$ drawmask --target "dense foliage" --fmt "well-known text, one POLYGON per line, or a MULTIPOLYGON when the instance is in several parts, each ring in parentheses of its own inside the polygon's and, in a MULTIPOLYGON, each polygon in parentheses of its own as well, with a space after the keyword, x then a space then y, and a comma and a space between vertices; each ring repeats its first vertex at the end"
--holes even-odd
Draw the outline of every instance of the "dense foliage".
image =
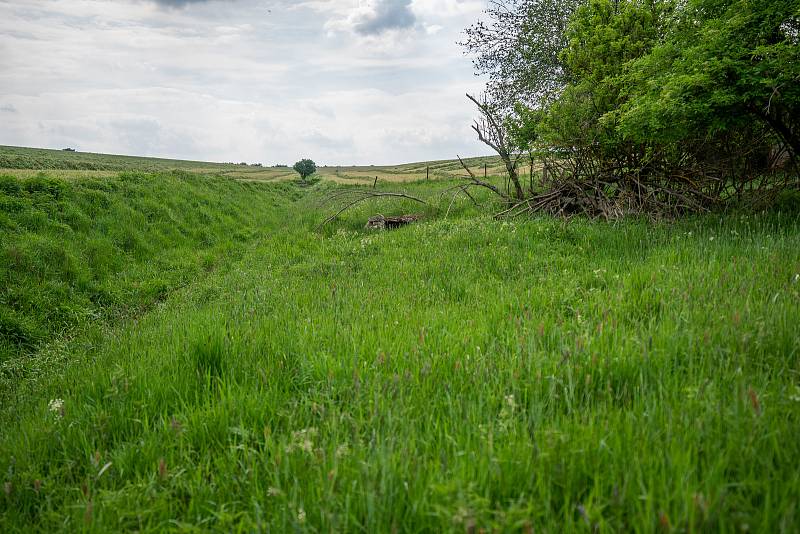
MULTIPOLYGON (((519 72, 528 77, 527 87, 545 83, 557 88, 557 96, 546 100, 516 98, 517 106, 505 123, 519 150, 539 150, 544 156, 543 184, 547 192, 561 192, 553 206, 561 212, 581 211, 609 216, 634 211, 668 211, 674 213, 711 209, 731 202, 770 202, 783 186, 798 187, 797 164, 800 151, 800 42, 800 0, 757 2, 746 0, 590 0, 575 8, 562 32, 564 45, 558 56, 560 78, 545 69, 519 71, 504 78, 508 84, 520 86, 519 72)), ((549 39, 548 29, 540 26, 521 27, 532 34, 516 41, 535 42, 549 39)), ((542 0, 504 3, 520 15, 542 4, 542 0)), ((498 39, 484 27, 483 37, 490 42, 498 39)), ((553 31, 561 31, 561 25, 545 20, 553 31)), ((504 77, 502 69, 494 71, 495 77, 504 77)))

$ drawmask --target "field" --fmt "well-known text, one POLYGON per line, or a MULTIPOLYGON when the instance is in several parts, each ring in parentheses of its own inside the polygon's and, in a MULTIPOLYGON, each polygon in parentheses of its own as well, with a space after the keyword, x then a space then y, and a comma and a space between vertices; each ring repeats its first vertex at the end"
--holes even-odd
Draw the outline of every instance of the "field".
MULTIPOLYGON (((797 199, 788 195, 774 211, 715 214, 664 223, 633 219, 612 223, 538 218, 496 222, 489 197, 439 199, 438 192, 458 182, 458 162, 347 168, 322 169, 321 181, 306 187, 275 169, 1 148, 0 158, 0 465, 5 489, 0 498, 0 531, 39 531, 504 532, 728 531, 795 532, 800 528, 800 223, 797 199), (431 201, 427 207, 405 202, 360 205, 321 229, 316 227, 332 210, 318 201, 340 181, 366 184, 379 172, 378 190, 401 190, 431 201), (367 216, 420 213, 423 220, 396 231, 365 231, 367 216)), ((490 158, 490 179, 503 182, 490 158)))
MULTIPOLYGON (((217 175, 239 180, 256 181, 271 181, 294 180, 298 175, 289 167, 267 167, 238 163, 219 163, 173 160, 127 156, 123 156, 16 147, 0 146, 0 173, 10 173, 16 176, 33 176, 42 171, 47 171, 48 175, 65 178, 80 177, 110 177, 121 171, 157 172, 177 170, 206 175, 217 175)), ((427 179, 450 179, 465 176, 465 172, 457 159, 407 164, 382 166, 320 166, 317 175, 324 179, 344 184, 360 185, 373 184, 377 176, 379 182, 406 182, 427 179)), ((465 158, 465 162, 474 173, 496 175, 504 170, 498 157, 465 158)))

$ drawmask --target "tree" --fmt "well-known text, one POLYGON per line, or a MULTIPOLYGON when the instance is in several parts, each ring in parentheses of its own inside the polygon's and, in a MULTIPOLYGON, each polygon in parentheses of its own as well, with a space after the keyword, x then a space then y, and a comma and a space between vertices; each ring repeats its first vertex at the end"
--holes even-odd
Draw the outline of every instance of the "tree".
POLYGON ((521 155, 514 143, 515 138, 509 133, 503 123, 503 116, 498 106, 485 100, 481 102, 467 93, 466 97, 477 106, 481 113, 481 119, 475 120, 472 128, 476 133, 480 141, 494 150, 501 158, 514 188, 515 197, 521 201, 524 197, 524 192, 520 182, 517 167, 521 155))
POLYGON ((490 0, 486 12, 486 21, 480 21, 466 29, 466 39, 459 44, 473 57, 473 63, 477 73, 488 75, 487 96, 495 104, 510 112, 516 103, 521 102, 533 107, 539 107, 557 97, 568 81, 569 74, 559 54, 569 45, 565 33, 571 14, 587 0, 490 0))
POLYGON ((530 139, 520 133, 529 131, 524 117, 530 117, 528 109, 544 107, 558 97, 568 81, 567 71, 560 56, 568 43, 565 30, 571 15, 585 0, 490 0, 485 21, 480 21, 466 29, 466 39, 460 43, 472 57, 476 72, 489 75, 489 83, 480 101, 471 96, 466 95, 479 109, 481 116, 472 126, 480 141, 496 151, 503 161, 514 189, 514 197, 518 200, 525 198, 517 168, 522 151, 530 151, 530 139))
POLYGON ((721 207, 730 201, 769 202, 784 186, 796 185, 800 147, 800 0, 568 0, 491 0, 487 21, 468 28, 465 48, 476 55, 475 70, 490 77, 487 99, 476 103, 484 116, 474 127, 480 139, 500 154, 515 185, 516 153, 537 153, 543 162, 538 191, 523 199, 521 187, 515 187, 516 203, 508 212, 543 210, 559 214, 582 213, 615 217, 632 211, 675 214, 721 207))
POLYGON ((307 159, 302 159, 294 164, 293 169, 300 175, 303 180, 315 173, 317 169, 316 165, 313 160, 307 159))
POLYGON ((633 88, 631 101, 621 109, 621 128, 627 136, 645 139, 686 140, 700 133, 705 137, 718 138, 730 133, 752 128, 754 123, 763 125, 795 157, 800 156, 800 29, 800 2, 796 0, 772 0, 768 2, 755 2, 748 0, 686 0, 677 13, 675 26, 666 39, 633 65, 626 81, 633 88))

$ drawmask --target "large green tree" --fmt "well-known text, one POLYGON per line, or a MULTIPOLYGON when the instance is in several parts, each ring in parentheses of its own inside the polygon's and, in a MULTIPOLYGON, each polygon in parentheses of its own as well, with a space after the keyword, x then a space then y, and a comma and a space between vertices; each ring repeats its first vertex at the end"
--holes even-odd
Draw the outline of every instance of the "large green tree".
POLYGON ((302 180, 304 180, 309 176, 315 173, 317 169, 316 165, 314 161, 310 159, 304 158, 294 164, 293 169, 300 175, 302 180))
POLYGON ((619 109, 628 99, 625 74, 632 62, 647 55, 667 31, 673 9, 673 2, 661 0, 591 0, 576 10, 565 33, 569 45, 559 55, 569 73, 568 83, 558 99, 551 103, 544 114, 538 114, 531 118, 543 120, 539 131, 547 142, 556 146, 569 147, 591 146, 603 150, 606 157, 637 149, 626 144, 617 131, 619 109))
POLYGON ((477 54, 476 70, 490 75, 489 92, 495 124, 501 124, 512 149, 505 152, 538 150, 546 160, 544 176, 559 176, 551 185, 572 199, 583 196, 582 205, 614 204, 614 212, 668 207, 670 211, 705 209, 731 199, 765 199, 795 178, 800 147, 800 0, 576 0, 559 7, 554 0, 492 1, 489 12, 491 24, 479 23, 468 30, 468 49, 477 54))
POLYGON ((630 98, 620 109, 620 129, 629 137, 649 141, 679 142, 696 137, 699 131, 707 138, 752 126, 753 120, 764 125, 796 156, 800 153, 800 0, 685 0, 677 12, 669 35, 648 54, 632 65, 625 81, 630 90, 630 98))

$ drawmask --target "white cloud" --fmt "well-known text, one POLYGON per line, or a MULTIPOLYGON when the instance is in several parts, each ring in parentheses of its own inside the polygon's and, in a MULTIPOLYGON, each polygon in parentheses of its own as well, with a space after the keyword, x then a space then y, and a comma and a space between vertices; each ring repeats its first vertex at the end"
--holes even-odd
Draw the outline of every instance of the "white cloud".
POLYGON ((426 19, 436 18, 440 19, 447 18, 462 18, 467 17, 471 20, 476 18, 487 8, 487 1, 471 0, 411 0, 411 8, 415 15, 421 18, 426 19))

